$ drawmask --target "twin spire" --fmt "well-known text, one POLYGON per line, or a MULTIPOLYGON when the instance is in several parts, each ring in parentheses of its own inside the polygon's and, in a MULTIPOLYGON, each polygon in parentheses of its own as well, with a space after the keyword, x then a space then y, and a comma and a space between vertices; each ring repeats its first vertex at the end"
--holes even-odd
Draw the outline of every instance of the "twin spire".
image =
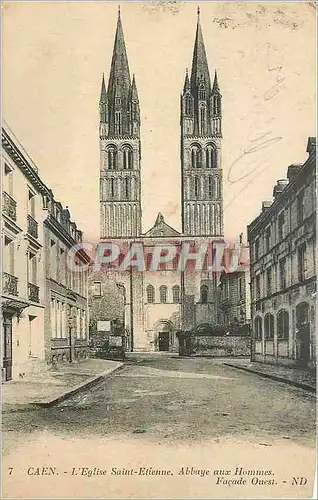
MULTIPOLYGON (((107 90, 106 89, 105 79, 103 73, 100 98, 101 113, 104 120, 108 121, 108 135, 116 135, 119 130, 121 134, 129 134, 131 130, 133 117, 139 124, 139 102, 135 76, 131 80, 122 24, 121 17, 120 7, 119 5, 117 24, 109 79, 107 90), (120 126, 116 125, 116 120, 120 122, 120 126)), ((193 53, 191 73, 190 78, 187 69, 183 88, 184 93, 190 91, 193 96, 197 95, 200 88, 204 88, 207 95, 214 93, 219 93, 219 87, 216 70, 214 77, 213 86, 211 86, 211 81, 201 25, 200 18, 200 7, 197 8, 197 26, 193 53)))

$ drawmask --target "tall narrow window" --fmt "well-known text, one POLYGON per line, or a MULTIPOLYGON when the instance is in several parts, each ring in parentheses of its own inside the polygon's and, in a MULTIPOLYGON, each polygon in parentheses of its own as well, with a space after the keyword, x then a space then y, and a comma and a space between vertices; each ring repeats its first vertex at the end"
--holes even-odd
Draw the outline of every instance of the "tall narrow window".
POLYGON ((129 187, 130 187, 129 184, 129 178, 125 178, 124 182, 125 184, 125 197, 128 198, 129 198, 129 193, 130 195, 129 190, 130 192, 129 187))
POLYGON ((208 179, 208 194, 211 199, 213 196, 213 180, 212 176, 209 176, 208 179))
POLYGON ((279 240, 282 240, 284 237, 284 228, 285 220, 284 211, 283 211, 279 214, 278 221, 278 236, 279 240))
POLYGON ((200 302, 203 304, 207 304, 208 300, 208 287, 206 285, 202 285, 200 289, 200 302))
POLYGON ((254 321, 254 328, 255 340, 262 340, 262 318, 258 316, 257 316, 254 321))
POLYGON ((217 151, 214 145, 208 145, 206 151, 206 168, 216 168, 217 166, 217 151))
POLYGON ((201 106, 200 109, 200 131, 201 135, 204 135, 206 131, 206 110, 205 106, 201 106))
POLYGON ((149 252, 146 256, 146 270, 149 271, 150 271, 151 267, 152 259, 152 254, 150 253, 149 252))
POLYGON ((111 198, 113 198, 115 193, 114 180, 114 178, 111 178, 110 180, 110 184, 111 198))
POLYGON ((286 258, 284 258, 279 261, 279 276, 280 286, 280 290, 284 290, 286 287, 286 258))
POLYGON ((149 284, 147 287, 146 291, 147 293, 147 302, 150 303, 154 303, 155 301, 155 288, 151 285, 149 284))
POLYGON ((221 107, 220 98, 218 96, 214 96, 213 99, 213 114, 215 115, 219 115, 220 113, 221 107))
POLYGON ((195 177, 194 180, 194 193, 195 197, 198 197, 199 193, 199 181, 198 177, 195 177))
POLYGON ((278 338, 284 339, 288 339, 289 335, 289 316, 287 311, 284 310, 280 310, 277 316, 277 334, 278 338))
POLYGON ((271 226, 267 227, 265 234, 265 251, 268 253, 271 247, 271 226))
POLYGON ((273 339, 274 337, 274 316, 271 314, 266 314, 265 318, 264 319, 264 328, 265 338, 268 339, 273 339))
POLYGON ((166 303, 167 301, 167 286, 163 285, 159 287, 160 298, 160 302, 162 303, 166 303))
POLYGON ((260 241, 258 237, 255 241, 254 246, 254 252, 255 260, 258 260, 259 259, 259 255, 260 241))
POLYGON ((192 168, 201 168, 201 149, 197 146, 193 146, 191 150, 191 162, 192 168))
POLYGON ((112 147, 109 147, 107 151, 107 155, 108 169, 114 170, 117 169, 117 150, 115 147, 111 146, 112 147))
POLYGON ((260 278, 259 274, 257 277, 256 275, 255 283, 255 287, 256 299, 259 300, 261 296, 260 278))
POLYGON ((29 209, 29 213, 34 219, 35 215, 35 194, 31 191, 29 190, 28 196, 29 202, 28 211, 29 209))
POLYGON ((121 113, 120 111, 116 111, 115 114, 115 133, 117 134, 121 134, 121 113))
POLYGON ((180 287, 178 285, 174 285, 172 288, 173 299, 173 303, 180 303, 180 287))
POLYGON ((123 151, 123 168, 126 169, 132 169, 133 167, 133 153, 130 147, 125 147, 123 151))
POLYGON ((266 274, 266 281, 267 295, 270 295, 272 292, 272 271, 271 269, 267 269, 266 274))
POLYGON ((299 224, 303 223, 304 217, 304 190, 300 192, 297 197, 297 220, 298 224, 299 224))
POLYGON ((302 281, 306 279, 306 245, 304 242, 298 249, 298 281, 302 281))
POLYGON ((185 114, 187 115, 191 115, 191 98, 190 96, 186 96, 185 101, 185 114))

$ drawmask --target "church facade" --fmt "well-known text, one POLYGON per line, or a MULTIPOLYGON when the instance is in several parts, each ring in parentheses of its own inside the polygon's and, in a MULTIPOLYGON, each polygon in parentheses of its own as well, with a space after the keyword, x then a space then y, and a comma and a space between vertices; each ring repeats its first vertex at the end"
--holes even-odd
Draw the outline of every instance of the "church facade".
POLYGON ((198 9, 197 25, 193 53, 191 74, 187 70, 180 100, 181 202, 182 232, 177 231, 166 223, 163 215, 159 213, 153 227, 142 233, 141 191, 142 165, 140 127, 140 106, 135 75, 131 78, 120 12, 118 16, 113 55, 107 87, 103 75, 99 105, 100 113, 100 237, 102 242, 114 242, 122 249, 117 262, 91 277, 91 306, 103 296, 105 305, 100 311, 100 320, 109 320, 123 317, 128 334, 130 349, 136 351, 163 351, 176 350, 178 346, 177 335, 178 330, 190 329, 201 324, 215 325, 219 322, 218 314, 217 273, 208 270, 208 256, 203 270, 182 271, 178 263, 179 251, 184 244, 194 251, 203 242, 209 242, 208 255, 212 255, 215 242, 223 242, 223 204, 221 150, 222 140, 222 100, 216 70, 211 80, 198 9), (142 243, 146 268, 142 271, 133 268, 122 272, 117 266, 133 243, 142 243), (164 253, 167 246, 172 245, 178 250, 171 262, 161 263, 159 269, 152 271, 151 265, 154 248, 162 246, 164 253), (118 305, 108 308, 107 299, 118 305))

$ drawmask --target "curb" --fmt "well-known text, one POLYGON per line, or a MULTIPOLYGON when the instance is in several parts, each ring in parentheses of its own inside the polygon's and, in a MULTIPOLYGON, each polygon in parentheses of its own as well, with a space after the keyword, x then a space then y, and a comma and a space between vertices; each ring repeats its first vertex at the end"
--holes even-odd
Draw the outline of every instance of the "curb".
POLYGON ((235 365, 230 363, 224 362, 223 364, 230 367, 235 368, 239 370, 245 371, 250 373, 255 374, 261 377, 267 378, 290 385, 295 387, 300 388, 312 393, 316 393, 316 388, 313 386, 303 383, 283 378, 279 376, 266 373, 257 371, 252 369, 240 366, 235 365))
POLYGON ((124 363, 123 363, 110 370, 106 370, 106 371, 87 380, 81 383, 67 391, 63 393, 58 396, 56 396, 52 399, 37 401, 32 402, 31 404, 42 407, 46 408, 51 407, 59 403, 80 392, 83 390, 93 386, 116 371, 124 367, 124 363))

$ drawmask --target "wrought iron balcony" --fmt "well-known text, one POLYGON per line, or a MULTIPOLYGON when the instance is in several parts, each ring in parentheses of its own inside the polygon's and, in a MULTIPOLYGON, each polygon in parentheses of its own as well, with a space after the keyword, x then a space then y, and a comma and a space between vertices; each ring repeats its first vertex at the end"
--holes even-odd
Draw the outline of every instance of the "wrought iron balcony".
POLYGON ((39 288, 38 286, 31 283, 28 283, 28 296, 29 300, 35 302, 39 303, 39 288))
POLYGON ((4 272, 3 275, 3 292, 6 293, 17 296, 18 294, 18 278, 8 273, 4 272))
POLYGON ((8 193, 4 192, 3 193, 3 209, 2 209, 4 214, 9 217, 13 220, 16 221, 17 216, 16 215, 16 206, 17 206, 16 202, 8 193))
POLYGON ((27 230, 28 234, 29 234, 35 238, 38 238, 38 224, 36 220, 30 215, 28 215, 27 218, 27 230))

